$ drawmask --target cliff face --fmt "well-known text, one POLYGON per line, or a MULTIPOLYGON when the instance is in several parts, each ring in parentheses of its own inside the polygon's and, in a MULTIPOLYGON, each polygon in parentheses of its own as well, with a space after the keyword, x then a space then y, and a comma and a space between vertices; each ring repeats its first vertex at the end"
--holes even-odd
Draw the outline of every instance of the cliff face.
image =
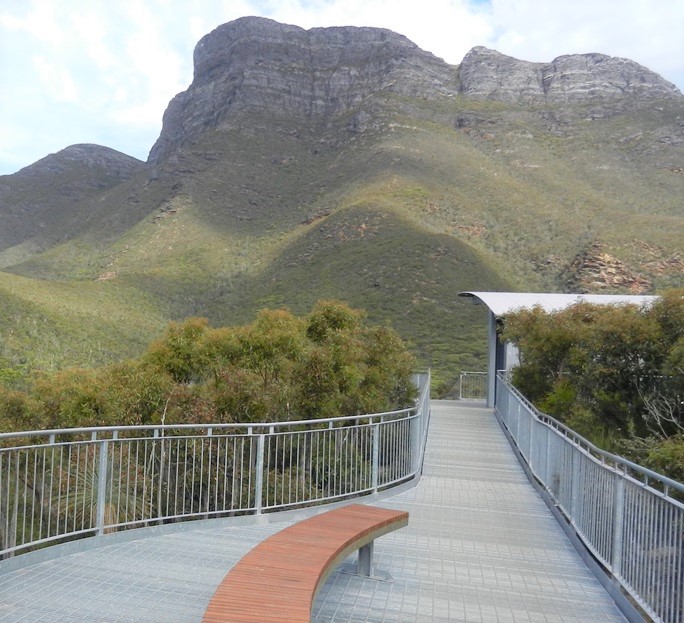
POLYGON ((349 27, 304 29, 279 23, 263 18, 240 18, 219 27, 199 41, 194 52, 194 79, 188 90, 177 95, 171 102, 164 116, 162 133, 150 153, 150 161, 157 161, 179 144, 200 134, 205 128, 231 124, 231 119, 241 111, 256 111, 277 117, 291 117, 315 124, 343 114, 357 107, 370 95, 387 89, 410 95, 439 92, 457 93, 457 70, 391 30, 349 27))
POLYGON ((476 47, 465 56, 461 64, 459 73, 462 91, 466 96, 508 101, 521 100, 552 103, 593 99, 638 98, 654 99, 679 95, 678 89, 654 72, 628 59, 616 58, 597 53, 560 56, 549 63, 535 63, 519 60, 483 47, 476 47))
POLYGON ((181 145, 196 138, 209 128, 232 126, 241 111, 255 111, 275 119, 286 117, 316 126, 360 108, 367 98, 382 91, 426 99, 457 95, 508 102, 520 100, 539 103, 554 103, 587 99, 659 98, 679 95, 678 89, 655 73, 629 60, 596 54, 562 56, 547 64, 521 61, 482 47, 476 47, 467 54, 460 66, 453 66, 422 50, 403 36, 385 29, 348 27, 303 29, 262 18, 247 17, 222 25, 200 40, 194 52, 194 78, 190 87, 172 100, 164 116, 162 133, 150 152, 150 162, 158 162, 181 145))

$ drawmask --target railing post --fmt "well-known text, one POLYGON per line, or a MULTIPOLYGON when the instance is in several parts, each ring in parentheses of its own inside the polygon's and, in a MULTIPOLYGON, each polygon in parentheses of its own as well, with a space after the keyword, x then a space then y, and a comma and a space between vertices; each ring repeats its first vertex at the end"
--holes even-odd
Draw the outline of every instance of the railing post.
POLYGON ((264 457, 265 437, 264 433, 257 436, 257 446, 256 477, 255 506, 256 514, 262 514, 263 479, 264 473, 264 457))
POLYGON ((515 416, 515 423, 514 432, 512 429, 512 433, 517 445, 520 450, 522 455, 522 449, 520 446, 520 434, 519 436, 520 428, 521 411, 522 407, 520 401, 516 401, 515 416))
MULTIPOLYGON (((17 481, 17 485, 15 487, 14 504, 12 504, 12 516, 9 526, 6 545, 8 549, 17 545, 17 525, 19 513, 19 489, 18 482, 20 471, 20 456, 19 452, 15 452, 15 473, 17 481)), ((10 493, 11 489, 10 484, 11 471, 9 458, 8 457, 7 490, 7 494, 8 506, 10 506, 10 493)), ((2 495, 2 491, 0 489, 0 495, 2 495)), ((11 556, 15 555, 12 551, 11 556)))
MULTIPOLYGON (((159 481, 157 489, 157 518, 161 520, 164 514, 163 511, 163 497, 164 473, 166 462, 164 440, 164 431, 162 428, 160 442, 160 453, 159 476, 159 481)), ((155 441, 158 437, 156 428, 155 428, 154 435, 155 441)))
MULTIPOLYGON (((552 436, 553 434, 547 426, 543 427, 545 444, 545 463, 543 475, 544 481, 547 484, 551 479, 553 473, 560 473, 560 467, 557 472, 552 470, 553 464, 553 458, 554 456, 553 451, 552 436)), ((569 477, 572 479, 572 472, 569 477)))
POLYGON ((613 531, 611 565, 611 570, 614 577, 621 575, 621 568, 623 548, 624 512, 625 480, 620 474, 616 474, 617 481, 615 490, 613 516, 613 531))
POLYGON ((379 436, 380 424, 375 422, 372 429, 373 430, 372 445, 372 486, 373 492, 377 492, 379 480, 379 436))
POLYGON ((497 379, 496 362, 496 352, 497 332, 496 317, 490 310, 489 314, 488 331, 488 378, 487 383, 486 406, 491 409, 496 406, 497 379))
POLYGON ((533 474, 538 475, 538 467, 535 444, 535 437, 536 419, 530 414, 528 414, 529 429, 528 450, 528 462, 533 474))
POLYGON ((423 426, 422 427, 423 415, 423 407, 422 402, 417 412, 417 417, 409 420, 410 441, 411 465, 410 464, 411 473, 415 475, 418 471, 420 466, 420 448, 423 426))
POLYGON ((106 491, 107 477, 108 441, 104 440, 100 442, 99 452, 98 475, 98 481, 96 515, 96 526, 98 535, 104 535, 105 524, 106 491))
POLYGON ((580 464, 582 457, 578 449, 573 444, 572 449, 571 497, 570 521, 576 525, 578 521, 580 488, 580 475, 581 473, 580 464))

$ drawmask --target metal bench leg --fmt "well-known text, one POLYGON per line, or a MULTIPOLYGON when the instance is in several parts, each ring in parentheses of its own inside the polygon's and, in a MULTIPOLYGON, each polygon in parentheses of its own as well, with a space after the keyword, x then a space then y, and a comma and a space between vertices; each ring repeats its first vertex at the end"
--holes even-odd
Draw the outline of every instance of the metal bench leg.
POLYGON ((367 577, 371 577, 372 558, 374 541, 371 542, 361 547, 358 554, 358 574, 367 577))

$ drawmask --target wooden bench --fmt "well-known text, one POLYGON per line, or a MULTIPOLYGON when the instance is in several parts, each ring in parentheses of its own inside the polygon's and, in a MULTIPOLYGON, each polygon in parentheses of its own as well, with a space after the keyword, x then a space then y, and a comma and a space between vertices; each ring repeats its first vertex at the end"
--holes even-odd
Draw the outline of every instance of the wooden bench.
POLYGON ((333 570, 354 551, 359 550, 359 574, 371 576, 372 546, 374 539, 408 524, 408 513, 363 505, 351 505, 342 507, 305 519, 269 537, 246 554, 227 574, 215 592, 204 615, 203 623, 310 623, 311 609, 316 593, 333 570))

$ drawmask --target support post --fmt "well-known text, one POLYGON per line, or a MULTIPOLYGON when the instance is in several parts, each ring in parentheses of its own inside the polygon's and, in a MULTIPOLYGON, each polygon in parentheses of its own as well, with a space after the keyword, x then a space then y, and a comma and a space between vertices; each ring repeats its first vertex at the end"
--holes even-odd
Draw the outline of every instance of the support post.
POLYGON ((625 484, 625 479, 619 474, 615 474, 616 484, 614 503, 612 551, 611 560, 611 572, 615 578, 621 574, 621 569, 623 546, 624 512, 625 484))
POLYGON ((572 470, 571 493, 570 521, 576 524, 579 520, 580 510, 580 484, 581 468, 580 464, 581 458, 581 454, 577 448, 573 448, 572 457, 572 470))
POLYGON ((256 476, 255 491, 255 510, 256 514, 262 514, 263 481, 264 473, 264 458, 265 436, 264 434, 260 434, 257 438, 256 476))
POLYGON ((487 408, 493 408, 495 405, 496 381, 496 355, 497 345, 496 322, 496 318, 493 312, 489 310, 488 345, 488 365, 487 404, 487 408))
POLYGON ((411 471, 415 476, 420 470, 421 438, 422 427, 421 424, 423 415, 422 414, 423 407, 421 403, 418 416, 409 420, 410 441, 411 453, 411 471))
POLYGON ((359 548, 358 557, 358 574, 367 577, 371 577, 372 560, 374 540, 359 548))
POLYGON ((372 429, 372 486, 373 492, 377 492, 379 480, 379 436, 380 424, 376 423, 372 429))
POLYGON ((100 443, 99 450, 98 475, 98 483, 96 509, 96 526, 98 535, 103 535, 105 528, 105 517, 106 495, 108 447, 108 441, 104 440, 100 443))

